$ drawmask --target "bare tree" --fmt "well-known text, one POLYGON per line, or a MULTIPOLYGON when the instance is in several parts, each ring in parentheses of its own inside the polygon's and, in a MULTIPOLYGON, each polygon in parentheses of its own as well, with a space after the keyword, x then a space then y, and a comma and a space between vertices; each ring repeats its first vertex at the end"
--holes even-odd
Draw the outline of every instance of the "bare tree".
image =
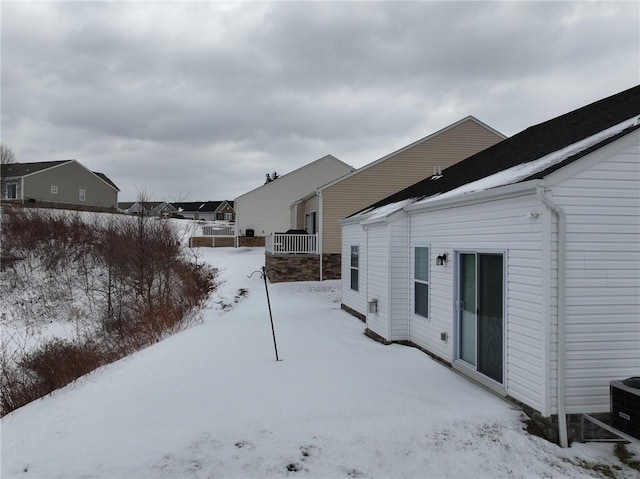
POLYGON ((3 144, 0 144, 0 164, 3 165, 7 164, 11 164, 15 162, 15 154, 13 150, 9 147, 3 144))

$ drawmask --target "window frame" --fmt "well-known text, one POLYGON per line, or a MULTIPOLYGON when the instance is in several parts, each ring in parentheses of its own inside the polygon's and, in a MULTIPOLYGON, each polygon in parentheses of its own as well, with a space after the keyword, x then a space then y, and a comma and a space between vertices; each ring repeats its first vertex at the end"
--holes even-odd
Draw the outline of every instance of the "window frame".
POLYGON ((359 291, 359 258, 360 256, 359 245, 350 245, 350 289, 357 292, 359 291), (355 253, 355 257, 356 263, 354 267, 354 251, 355 253), (355 280, 355 288, 354 285, 354 278, 355 280))
POLYGON ((79 201, 86 201, 86 190, 84 189, 79 189, 79 201))
POLYGON ((50 193, 53 194, 58 194, 58 192, 59 190, 57 185, 51 185, 50 189, 50 193))
POLYGON ((5 186, 5 199, 17 199, 18 187, 18 183, 16 182, 7 182, 5 186), (9 193, 10 189, 13 189, 14 196, 10 196, 9 193))
POLYGON ((429 245, 415 245, 413 251, 413 273, 412 277, 413 289, 413 312, 414 314, 424 318, 429 319, 430 296, 430 256, 431 250, 429 245), (426 266, 426 279, 423 277, 419 277, 418 266, 418 250, 426 250, 426 263, 420 266, 426 266), (422 299, 419 304, 418 299, 422 299))

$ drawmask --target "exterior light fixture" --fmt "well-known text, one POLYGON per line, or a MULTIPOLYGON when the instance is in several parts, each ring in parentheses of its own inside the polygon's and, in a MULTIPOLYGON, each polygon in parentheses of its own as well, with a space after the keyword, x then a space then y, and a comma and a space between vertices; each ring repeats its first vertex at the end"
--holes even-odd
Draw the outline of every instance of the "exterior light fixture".
POLYGON ((447 254, 445 253, 442 254, 436 257, 436 265, 445 265, 447 262, 447 254))

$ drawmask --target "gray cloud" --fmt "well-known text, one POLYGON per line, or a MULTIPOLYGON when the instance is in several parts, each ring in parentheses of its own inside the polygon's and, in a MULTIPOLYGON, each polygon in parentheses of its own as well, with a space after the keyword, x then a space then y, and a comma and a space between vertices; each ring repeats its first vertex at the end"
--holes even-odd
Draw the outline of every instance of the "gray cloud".
POLYGON ((76 158, 90 168, 106 173, 122 188, 121 200, 133 199, 142 188, 159 199, 230 199, 261 184, 266 171, 286 173, 329 153, 358 167, 470 114, 508 134, 640 83, 640 8, 637 3, 613 2, 400 2, 328 2, 186 3, 108 2, 8 3, 2 6, 2 141, 13 148, 21 162, 76 158))

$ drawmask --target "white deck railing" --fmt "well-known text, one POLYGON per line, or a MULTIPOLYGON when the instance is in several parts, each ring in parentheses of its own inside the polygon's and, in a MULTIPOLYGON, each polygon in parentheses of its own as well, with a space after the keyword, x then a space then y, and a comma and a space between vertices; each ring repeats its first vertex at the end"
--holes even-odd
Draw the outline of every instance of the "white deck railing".
POLYGON ((281 234, 275 233, 265 238, 265 246, 266 252, 280 254, 301 254, 305 253, 310 254, 318 254, 318 238, 317 234, 312 235, 304 234, 281 234))
POLYGON ((235 232, 235 226, 224 226, 208 225, 206 226, 202 226, 202 236, 234 236, 235 232))

